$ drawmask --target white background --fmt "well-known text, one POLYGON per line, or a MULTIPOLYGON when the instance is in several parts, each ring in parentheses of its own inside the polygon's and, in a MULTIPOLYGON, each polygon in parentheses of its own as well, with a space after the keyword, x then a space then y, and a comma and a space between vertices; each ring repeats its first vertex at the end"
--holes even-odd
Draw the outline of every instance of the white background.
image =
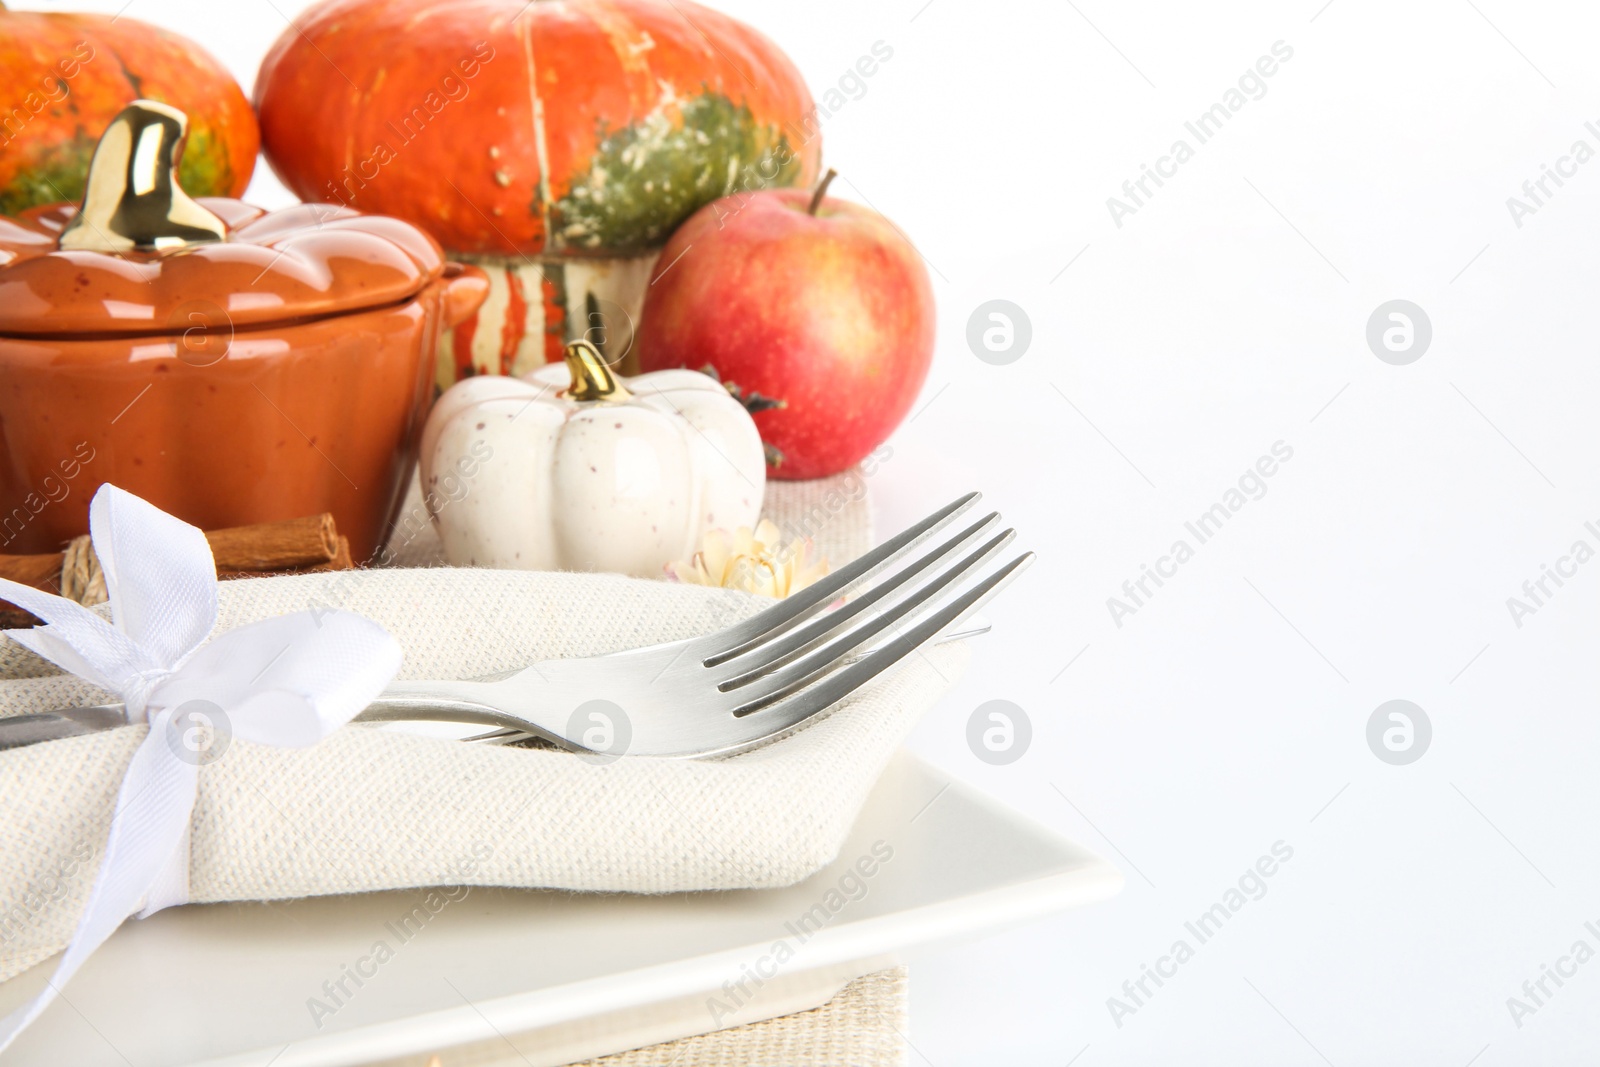
MULTIPOLYGON (((1589 962, 1518 1028, 1505 1001, 1600 923, 1595 639, 1600 560, 1587 565, 1518 629, 1505 601, 1568 549, 1600 511, 1594 468, 1600 376, 1594 316, 1600 160, 1587 165, 1518 228, 1505 201, 1582 138, 1599 151, 1598 14, 1577 3, 1346 0, 1212 4, 937 0, 719 4, 782 43, 819 96, 880 39, 895 55, 824 128, 837 194, 870 203, 903 226, 930 265, 940 306, 939 353, 923 399, 872 487, 881 530, 894 529, 969 487, 983 489, 1041 560, 997 605, 966 682, 920 726, 912 746, 932 762, 1114 860, 1129 882, 1113 902, 914 963, 911 1061, 942 1067, 986 1063, 1543 1064, 1592 1062, 1600 1053, 1600 962, 1589 962), (1280 439, 1295 450, 1267 487, 1120 629, 1105 604, 1280 439), (1294 858, 1120 1028, 1106 1005, 1197 918, 1281 839, 1294 858), (988 699, 1013 700, 1032 720, 1032 748, 1011 766, 986 766, 966 746, 967 717, 988 699), (1425 708, 1435 736, 1418 763, 1390 767, 1368 750, 1365 724, 1377 705, 1399 697, 1425 708), (1432 347, 1407 367, 1381 363, 1364 341, 1368 316, 1396 297, 1419 303, 1433 322, 1432 347), (1032 321, 1032 346, 1010 366, 981 363, 964 340, 969 314, 996 297, 1019 304, 1032 321), (1212 141, 1200 146, 1184 129, 1280 39, 1294 54, 1212 141), (1183 136, 1196 155, 1119 229, 1105 202, 1183 136)), ((228 62, 248 90, 260 58, 300 2, 133 0, 127 14, 190 34, 228 62)), ((290 202, 264 165, 248 197, 270 207, 290 202)))

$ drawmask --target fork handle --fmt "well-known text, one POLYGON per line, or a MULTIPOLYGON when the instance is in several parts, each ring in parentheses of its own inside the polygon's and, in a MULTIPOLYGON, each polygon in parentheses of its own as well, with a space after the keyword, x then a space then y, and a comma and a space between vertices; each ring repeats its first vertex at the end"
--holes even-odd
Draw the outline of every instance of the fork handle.
MULTIPOLYGON (((354 721, 368 722, 415 721, 446 721, 516 730, 515 741, 537 736, 565 749, 577 749, 569 740, 538 728, 523 717, 512 715, 495 705, 493 681, 398 681, 387 687, 354 721)), ((94 707, 62 709, 53 712, 0 718, 0 751, 113 729, 128 724, 121 703, 94 707)), ((954 622, 934 643, 952 642, 989 631, 989 624, 981 619, 970 619, 970 612, 954 622)))
POLYGON ((527 720, 509 713, 498 706, 493 699, 494 683, 461 681, 403 681, 392 684, 354 719, 361 722, 438 721, 514 729, 522 733, 543 738, 563 748, 573 747, 566 739, 539 729, 527 720))
POLYGON ((101 732, 128 724, 121 704, 81 708, 62 709, 52 712, 0 718, 0 751, 27 746, 38 743, 101 732))

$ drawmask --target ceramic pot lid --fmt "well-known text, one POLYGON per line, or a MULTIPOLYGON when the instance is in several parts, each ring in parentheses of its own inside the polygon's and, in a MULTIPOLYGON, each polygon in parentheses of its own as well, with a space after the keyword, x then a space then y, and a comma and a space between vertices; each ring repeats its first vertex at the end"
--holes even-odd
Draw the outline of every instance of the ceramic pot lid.
POLYGON ((444 270, 444 256, 433 238, 406 222, 326 204, 303 204, 271 213, 234 199, 188 197, 178 184, 175 165, 181 155, 187 119, 180 111, 154 101, 135 101, 110 124, 93 156, 83 205, 59 204, 29 210, 17 218, 0 217, 0 335, 176 335, 196 326, 243 328, 300 321, 401 302, 417 294, 444 270))

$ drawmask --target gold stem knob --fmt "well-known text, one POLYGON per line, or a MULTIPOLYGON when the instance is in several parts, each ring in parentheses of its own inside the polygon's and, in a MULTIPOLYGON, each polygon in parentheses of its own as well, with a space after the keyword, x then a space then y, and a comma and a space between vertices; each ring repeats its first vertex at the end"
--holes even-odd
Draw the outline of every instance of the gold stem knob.
POLYGON ((580 339, 566 345, 565 360, 572 381, 566 396, 579 401, 607 400, 618 402, 629 400, 631 395, 612 372, 594 345, 588 341, 580 339))
POLYGON ((119 113, 103 133, 90 163, 83 203, 58 240, 60 248, 112 253, 165 251, 190 245, 225 240, 226 227, 222 220, 189 197, 180 186, 176 170, 186 138, 187 116, 181 111, 153 100, 136 100, 119 113))

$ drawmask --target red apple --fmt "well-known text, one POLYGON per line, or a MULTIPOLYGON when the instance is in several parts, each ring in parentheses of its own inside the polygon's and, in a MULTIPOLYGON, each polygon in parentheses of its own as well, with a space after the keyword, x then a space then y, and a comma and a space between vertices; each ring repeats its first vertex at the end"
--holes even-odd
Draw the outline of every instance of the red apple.
POLYGON ((917 251, 887 219, 855 203, 825 198, 826 179, 815 195, 805 190, 770 190, 739 194, 711 203, 684 222, 663 249, 637 332, 642 370, 684 367, 713 373, 750 407, 768 452, 769 477, 807 480, 837 473, 857 463, 882 443, 907 415, 927 376, 935 340, 935 309, 930 279, 917 251))

